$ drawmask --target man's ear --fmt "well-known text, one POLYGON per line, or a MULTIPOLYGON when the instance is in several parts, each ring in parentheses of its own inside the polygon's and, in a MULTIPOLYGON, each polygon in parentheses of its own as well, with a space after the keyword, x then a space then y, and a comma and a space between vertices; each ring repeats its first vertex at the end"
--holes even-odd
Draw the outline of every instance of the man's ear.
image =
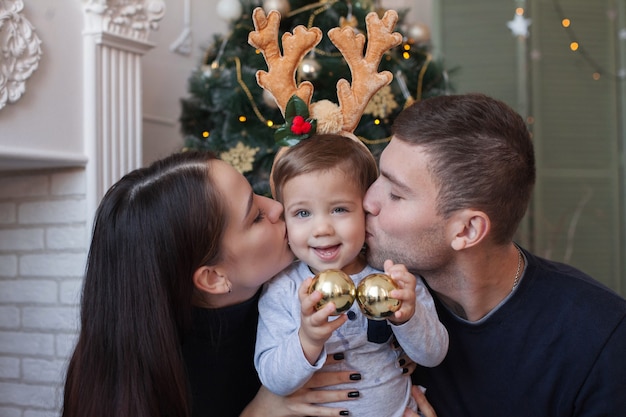
POLYGON ((196 288, 201 291, 212 294, 220 294, 229 293, 232 289, 231 284, 226 275, 219 267, 211 266, 202 266, 196 270, 193 276, 193 281, 196 288))
POLYGON ((453 249, 458 250, 471 247, 484 240, 488 234, 491 226, 489 216, 482 211, 477 210, 465 209, 455 214, 450 222, 451 226, 451 235, 452 233, 451 245, 453 249))

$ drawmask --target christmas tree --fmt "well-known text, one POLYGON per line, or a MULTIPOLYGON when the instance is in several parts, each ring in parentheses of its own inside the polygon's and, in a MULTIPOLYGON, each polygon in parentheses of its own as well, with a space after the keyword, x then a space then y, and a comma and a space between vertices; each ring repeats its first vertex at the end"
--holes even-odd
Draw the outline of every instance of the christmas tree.
MULTIPOLYGON (((324 36, 318 45, 302 60, 297 72, 297 82, 308 80, 314 84, 313 102, 326 99, 336 103, 337 81, 342 78, 350 81, 350 70, 341 54, 326 35, 331 28, 347 26, 366 35, 365 16, 373 11, 382 16, 385 11, 372 0, 324 0, 316 2, 309 0, 276 0, 252 1, 220 0, 217 7, 219 16, 230 21, 230 33, 216 35, 201 64, 190 76, 188 85, 189 97, 182 99, 181 128, 187 149, 209 149, 243 173, 257 193, 269 195, 269 175, 274 158, 279 147, 274 140, 274 131, 285 121, 272 96, 257 85, 256 72, 261 69, 267 70, 267 64, 260 52, 248 44, 248 35, 254 28, 251 16, 255 7, 261 6, 265 11, 278 10, 281 14, 280 33, 291 32, 298 25, 321 28, 324 36)), ((370 101, 354 133, 367 145, 376 157, 390 139, 392 121, 403 108, 415 100, 447 93, 449 89, 446 74, 441 65, 433 61, 430 52, 428 28, 420 24, 406 25, 404 21, 407 11, 397 11, 400 17, 396 29, 403 37, 403 43, 386 53, 379 67, 379 71, 388 70, 394 75, 393 81, 377 93, 370 101)))

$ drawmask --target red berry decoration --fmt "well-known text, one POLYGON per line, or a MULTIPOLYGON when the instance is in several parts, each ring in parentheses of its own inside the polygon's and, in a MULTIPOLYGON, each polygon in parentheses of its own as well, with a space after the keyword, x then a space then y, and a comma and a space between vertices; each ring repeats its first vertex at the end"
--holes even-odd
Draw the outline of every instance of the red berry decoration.
POLYGON ((305 120, 303 116, 298 115, 293 118, 292 123, 290 129, 293 134, 299 135, 308 134, 312 128, 312 124, 308 121, 305 120))

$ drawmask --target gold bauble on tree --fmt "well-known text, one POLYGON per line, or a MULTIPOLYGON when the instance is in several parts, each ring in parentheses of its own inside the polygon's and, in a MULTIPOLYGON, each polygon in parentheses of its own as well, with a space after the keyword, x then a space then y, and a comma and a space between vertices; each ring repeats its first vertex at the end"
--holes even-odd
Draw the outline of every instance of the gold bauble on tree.
POLYGON ((392 290, 397 289, 396 285, 391 277, 385 274, 379 273, 371 274, 364 278, 359 284, 357 288, 357 300, 362 312, 369 318, 375 320, 383 320, 393 315, 401 306, 401 301, 390 296, 392 290))
POLYGON ((262 7, 267 14, 272 10, 277 10, 282 16, 286 16, 291 10, 291 8, 289 0, 263 0, 262 7))
POLYGON ((431 38, 430 30, 428 26, 422 23, 417 22, 407 27, 406 32, 409 38, 409 42, 414 43, 420 45, 429 43, 431 38))
POLYGON ((226 0, 220 0, 217 5, 216 9, 218 16, 224 20, 229 21, 234 21, 240 18, 243 11, 243 7, 240 1, 226 0))
POLYGON ((336 269, 329 269, 316 274, 308 290, 309 294, 316 290, 322 293, 322 298, 316 306, 317 311, 329 302, 333 302, 336 309, 334 315, 338 315, 345 311, 349 310, 353 303, 356 297, 356 288, 351 278, 347 274, 340 270, 336 269))
POLYGON ((263 101, 268 107, 273 108, 277 108, 278 106, 273 95, 267 90, 263 89, 262 97, 263 101))
POLYGON ((314 81, 319 77, 321 69, 321 65, 315 58, 315 54, 308 54, 310 55, 303 59, 298 67, 298 76, 303 80, 314 81))

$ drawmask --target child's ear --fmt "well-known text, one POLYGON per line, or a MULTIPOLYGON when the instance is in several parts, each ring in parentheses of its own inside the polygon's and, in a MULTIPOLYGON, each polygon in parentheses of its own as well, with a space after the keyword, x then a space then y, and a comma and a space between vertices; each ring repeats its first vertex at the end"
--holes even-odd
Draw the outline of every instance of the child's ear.
POLYGON ((488 215, 480 210, 463 210, 455 215, 451 223, 452 233, 451 245, 453 249, 458 250, 471 247, 484 240, 490 231, 490 220, 488 215))
POLYGON ((193 276, 193 281, 196 288, 201 291, 212 294, 222 294, 231 292, 232 288, 231 284, 226 275, 219 267, 211 266, 202 266, 196 270, 193 276))

